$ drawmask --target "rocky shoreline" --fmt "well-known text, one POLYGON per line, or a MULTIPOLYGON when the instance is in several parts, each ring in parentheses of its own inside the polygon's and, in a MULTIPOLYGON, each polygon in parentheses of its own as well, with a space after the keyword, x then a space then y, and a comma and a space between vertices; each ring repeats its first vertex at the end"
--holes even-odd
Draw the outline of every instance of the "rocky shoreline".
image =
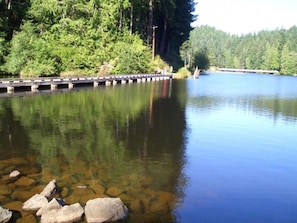
MULTIPOLYGON (((128 214, 128 208, 124 204, 120 198, 110 198, 108 197, 91 199, 87 201, 84 207, 79 203, 67 205, 63 199, 55 197, 58 193, 59 189, 56 180, 54 179, 47 184, 47 185, 41 192, 34 195, 23 203, 22 210, 29 212, 35 212, 36 218, 40 219, 40 223, 66 223, 77 222, 85 218, 87 223, 95 223, 116 221, 125 219, 128 214)), ((0 206, 0 223, 8 223, 12 218, 16 219, 20 218, 17 211, 13 211, 0 206)), ((14 170, 9 175, 8 179, 5 180, 9 183, 16 182, 21 178, 22 174, 18 170, 14 170)), ((80 186, 79 189, 87 189, 87 186, 80 186)))
MULTIPOLYGON (((55 178, 58 183, 58 190, 53 194, 51 199, 63 199, 67 205, 78 203, 85 207, 88 201, 98 198, 120 198, 128 209, 130 213, 124 222, 141 222, 145 223, 156 222, 175 222, 175 217, 173 211, 180 200, 180 194, 171 188, 168 183, 168 178, 159 178, 159 173, 154 176, 150 173, 139 172, 133 168, 137 163, 128 163, 131 169, 125 167, 123 173, 116 167, 111 166, 109 162, 87 161, 84 159, 73 158, 71 162, 65 160, 64 156, 59 156, 45 160, 38 160, 40 156, 24 154, 21 156, 14 153, 14 157, 10 158, 1 157, 0 162, 0 206, 13 212, 13 214, 9 223, 36 223, 40 222, 40 216, 36 216, 36 211, 27 211, 23 210, 23 204, 36 194, 40 194, 48 184, 55 178), (19 170, 20 174, 16 177, 10 179, 10 174, 16 174, 15 170, 19 170)), ((84 215, 79 223, 88 223, 84 215)), ((160 167, 160 171, 168 171, 160 167)), ((174 167, 167 167, 170 169, 174 167)))

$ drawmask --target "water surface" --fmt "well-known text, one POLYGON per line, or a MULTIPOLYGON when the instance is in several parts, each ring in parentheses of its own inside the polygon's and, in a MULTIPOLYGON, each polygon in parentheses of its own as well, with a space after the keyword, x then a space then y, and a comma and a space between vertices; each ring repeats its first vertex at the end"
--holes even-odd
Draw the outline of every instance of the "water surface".
POLYGON ((194 81, 190 80, 186 81, 187 85, 188 98, 185 114, 187 125, 189 129, 187 136, 188 140, 186 147, 187 167, 183 170, 188 177, 188 183, 185 189, 184 201, 177 211, 181 222, 193 222, 193 218, 198 222, 289 222, 297 222, 297 162, 296 132, 297 122, 297 78, 279 76, 248 74, 209 74, 194 81))
POLYGON ((0 205, 20 212, 23 222, 39 222, 32 213, 23 212, 20 207, 24 201, 36 193, 40 193, 44 186, 52 179, 56 179, 60 190, 58 196, 63 198, 68 203, 80 202, 84 206, 87 200, 99 197, 120 197, 129 209, 129 218, 124 222, 208 222, 212 223, 247 222, 297 222, 297 153, 296 149, 297 105, 297 78, 280 76, 248 74, 220 74, 210 73, 197 79, 175 80, 85 89, 77 91, 0 99, 0 205), (8 181, 7 176, 13 169, 19 169, 24 175, 15 182, 8 181))

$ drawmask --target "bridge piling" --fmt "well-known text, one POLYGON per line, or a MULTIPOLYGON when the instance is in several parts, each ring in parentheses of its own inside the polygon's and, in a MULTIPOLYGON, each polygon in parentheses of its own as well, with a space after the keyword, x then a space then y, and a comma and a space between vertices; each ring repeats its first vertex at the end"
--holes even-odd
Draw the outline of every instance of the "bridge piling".
POLYGON ((56 90, 57 89, 57 85, 55 84, 51 84, 50 87, 51 90, 56 90))
POLYGON ((14 91, 14 87, 8 86, 7 89, 7 93, 13 93, 14 91))
POLYGON ((38 85, 31 85, 31 91, 34 92, 38 91, 38 85))

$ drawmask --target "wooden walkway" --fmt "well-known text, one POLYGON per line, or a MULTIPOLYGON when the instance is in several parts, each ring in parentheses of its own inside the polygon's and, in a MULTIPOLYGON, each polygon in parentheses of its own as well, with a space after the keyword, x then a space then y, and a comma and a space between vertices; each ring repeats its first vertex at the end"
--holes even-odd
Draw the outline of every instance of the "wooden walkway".
POLYGON ((244 73, 252 73, 265 74, 269 74, 278 75, 279 73, 279 71, 273 70, 259 70, 247 69, 243 69, 227 68, 218 68, 218 71, 223 72, 227 72, 244 73))
POLYGON ((100 85, 105 85, 105 86, 138 82, 148 82, 169 79, 173 78, 171 74, 164 75, 160 74, 143 74, 141 75, 117 75, 97 77, 91 77, 69 78, 58 78, 60 77, 49 78, 45 77, 41 78, 28 79, 0 80, 0 93, 27 92, 25 91, 37 92, 43 90, 49 90, 64 89, 66 88, 71 89, 75 87, 81 87, 92 86, 96 87, 100 85))

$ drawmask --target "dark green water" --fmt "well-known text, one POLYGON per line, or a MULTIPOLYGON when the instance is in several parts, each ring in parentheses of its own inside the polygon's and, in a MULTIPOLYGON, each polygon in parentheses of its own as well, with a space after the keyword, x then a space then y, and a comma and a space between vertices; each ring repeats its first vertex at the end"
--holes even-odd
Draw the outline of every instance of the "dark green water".
POLYGON ((5 207, 12 207, 20 211, 21 203, 36 193, 41 192, 41 184, 43 188, 51 179, 56 179, 61 191, 60 195, 68 203, 80 202, 83 206, 87 200, 99 197, 120 197, 130 210, 127 222, 149 222, 156 221, 167 222, 176 221, 173 211, 183 196, 183 176, 182 169, 184 164, 185 140, 184 134, 186 127, 184 110, 185 92, 178 92, 180 88, 184 90, 185 83, 169 81, 145 83, 94 89, 92 88, 73 92, 0 99, 0 133, 1 137, 0 148, 1 153, 0 164, 1 183, 4 191, 0 198, 0 204, 5 207), (14 183, 6 183, 6 177, 13 169, 17 169, 26 176, 14 183), (84 190, 78 186, 89 186, 84 190), (11 203, 19 201, 16 205, 11 203))
POLYGON ((22 203, 33 195, 40 192, 50 180, 56 179, 60 190, 59 196, 69 203, 80 202, 83 206, 87 200, 99 197, 120 197, 129 209, 129 218, 124 222, 209 222, 213 223, 246 222, 297 222, 297 136, 297 78, 249 74, 202 74, 199 79, 176 80, 84 89, 77 91, 0 99, 0 206, 19 211, 22 216, 22 222, 37 222, 33 214, 21 210, 22 203), (17 181, 10 184, 7 180, 8 173, 17 168, 24 176, 17 181))

